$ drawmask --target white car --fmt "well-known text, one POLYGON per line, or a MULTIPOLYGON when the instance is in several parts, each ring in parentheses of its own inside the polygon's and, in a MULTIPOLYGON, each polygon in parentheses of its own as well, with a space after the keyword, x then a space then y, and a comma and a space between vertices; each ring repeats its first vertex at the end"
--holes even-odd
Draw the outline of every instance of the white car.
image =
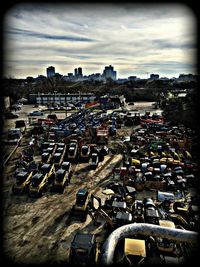
POLYGON ((30 113, 29 112, 29 116, 42 116, 45 114, 41 111, 34 111, 30 113))

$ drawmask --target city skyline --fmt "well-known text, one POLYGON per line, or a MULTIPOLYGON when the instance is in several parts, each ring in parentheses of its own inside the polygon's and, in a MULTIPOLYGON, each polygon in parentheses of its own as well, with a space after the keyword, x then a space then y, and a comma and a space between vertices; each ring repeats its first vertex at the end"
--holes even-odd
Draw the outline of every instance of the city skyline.
POLYGON ((24 78, 28 76, 33 76, 44 75, 47 67, 53 65, 57 72, 66 75, 78 66, 82 67, 84 71, 84 75, 89 75, 93 73, 103 73, 103 68, 107 65, 113 65, 117 71, 118 78, 126 78, 133 75, 142 78, 146 78, 148 73, 157 73, 161 76, 166 77, 176 77, 182 73, 189 73, 196 74, 196 66, 197 62, 196 55, 196 26, 197 20, 193 12, 186 5, 180 4, 141 4, 29 4, 17 4, 5 14, 3 31, 4 35, 4 75, 19 78, 24 78))

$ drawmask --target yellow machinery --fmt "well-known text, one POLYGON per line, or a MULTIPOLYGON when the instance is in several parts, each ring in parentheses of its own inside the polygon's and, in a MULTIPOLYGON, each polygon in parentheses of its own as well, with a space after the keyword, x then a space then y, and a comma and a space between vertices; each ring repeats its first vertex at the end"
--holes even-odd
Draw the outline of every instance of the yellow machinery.
POLYGON ((47 174, 47 178, 49 183, 52 183, 53 180, 55 175, 55 165, 53 164, 46 164, 48 163, 44 164, 41 166, 41 171, 43 174, 47 174))
POLYGON ((141 162, 140 161, 140 160, 132 158, 131 161, 131 166, 139 166, 141 162))
POLYGON ((13 194, 18 194, 27 192, 28 188, 29 185, 33 174, 33 172, 27 173, 29 172, 21 172, 16 175, 16 183, 13 185, 12 190, 13 194))
POLYGON ((84 189, 79 189, 76 195, 76 201, 75 205, 73 205, 71 212, 71 216, 73 217, 77 217, 82 221, 84 222, 86 220, 88 212, 88 207, 89 195, 88 190, 83 188, 84 189))
POLYGON ((69 175, 68 171, 67 171, 63 169, 58 169, 56 173, 55 174, 55 179, 53 183, 53 190, 58 191, 62 193, 64 192, 65 186, 69 184, 69 182, 68 175, 69 175))
POLYGON ((49 183, 48 182, 48 176, 47 174, 39 173, 39 172, 33 175, 29 185, 29 191, 28 189, 29 196, 33 197, 37 197, 42 196, 45 191, 47 191, 49 183))

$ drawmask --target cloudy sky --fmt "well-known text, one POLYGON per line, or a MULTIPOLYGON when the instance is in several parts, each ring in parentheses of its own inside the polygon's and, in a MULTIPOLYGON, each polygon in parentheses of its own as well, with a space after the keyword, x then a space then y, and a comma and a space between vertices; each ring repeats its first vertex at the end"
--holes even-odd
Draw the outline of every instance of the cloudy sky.
POLYGON ((105 66, 111 64, 117 72, 117 78, 125 78, 131 75, 147 78, 152 73, 158 73, 162 77, 177 77, 181 73, 191 73, 196 74, 196 45, 196 27, 197 19, 190 8, 182 4, 156 4, 152 5, 148 4, 82 4, 19 4, 14 6, 5 13, 3 30, 4 34, 4 75, 19 78, 24 78, 28 76, 36 77, 41 74, 46 76, 46 67, 53 65, 60 74, 66 75, 77 67, 83 67, 83 74, 88 75, 94 73, 102 73, 105 66))

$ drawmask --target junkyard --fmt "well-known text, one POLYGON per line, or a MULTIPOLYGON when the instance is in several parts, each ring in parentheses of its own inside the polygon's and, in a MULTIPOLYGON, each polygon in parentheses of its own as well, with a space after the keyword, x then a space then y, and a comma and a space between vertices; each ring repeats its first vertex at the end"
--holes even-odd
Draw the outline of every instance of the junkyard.
POLYGON ((2 73, 0 114, 1 138, 0 160, 1 164, 1 203, 2 207, 1 256, 1 264, 7 266, 53 266, 57 267, 74 266, 170 266, 175 265, 194 266, 199 264, 199 248, 200 161, 199 86, 197 42, 198 16, 196 6, 178 3, 137 2, 107 3, 51 2, 23 1, 13 5, 9 3, 2 17, 2 73))
POLYGON ((11 262, 23 264, 67 264, 78 265, 83 263, 104 265, 115 264, 139 265, 144 264, 181 264, 187 261, 197 253, 197 234, 199 230, 199 211, 198 181, 199 169, 196 156, 193 152, 194 139, 195 133, 183 124, 175 125, 167 121, 160 108, 155 107, 152 102, 136 102, 131 105, 126 104, 116 108, 111 107, 102 109, 97 106, 74 110, 55 112, 44 106, 23 105, 22 109, 16 112, 18 118, 5 121, 3 136, 4 141, 3 176, 3 246, 4 252, 11 262), (41 116, 30 115, 34 110, 43 112, 41 116))

